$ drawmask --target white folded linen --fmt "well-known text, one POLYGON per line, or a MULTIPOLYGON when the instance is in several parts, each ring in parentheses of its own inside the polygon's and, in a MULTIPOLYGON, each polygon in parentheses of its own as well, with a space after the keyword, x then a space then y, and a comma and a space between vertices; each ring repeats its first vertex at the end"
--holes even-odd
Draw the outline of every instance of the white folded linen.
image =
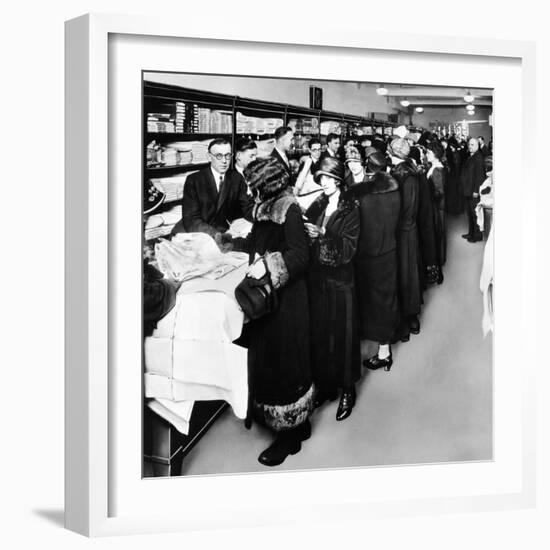
POLYGON ((145 397, 167 399, 175 401, 188 400, 211 400, 224 399, 230 404, 236 416, 243 419, 246 415, 248 396, 247 365, 247 350, 232 343, 241 333, 245 316, 234 299, 233 290, 242 278, 246 266, 242 266, 232 277, 224 281, 227 277, 213 281, 200 280, 202 290, 196 291, 198 281, 193 285, 183 284, 178 293, 175 306, 158 324, 152 336, 146 338, 144 343, 145 363, 145 397))
POLYGON ((175 402, 164 399, 151 399, 147 404, 150 409, 172 425, 181 433, 188 436, 189 430, 189 423, 194 404, 194 401, 185 401, 175 402))

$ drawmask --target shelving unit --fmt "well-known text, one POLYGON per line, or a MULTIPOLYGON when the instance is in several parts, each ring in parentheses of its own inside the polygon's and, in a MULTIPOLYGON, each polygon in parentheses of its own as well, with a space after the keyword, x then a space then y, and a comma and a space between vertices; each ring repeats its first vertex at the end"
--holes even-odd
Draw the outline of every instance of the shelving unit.
MULTIPOLYGON (((277 127, 287 125, 294 129, 294 149, 289 152, 289 158, 297 158, 307 153, 307 142, 314 137, 322 138, 335 128, 342 138, 359 135, 368 127, 373 133, 378 129, 393 128, 396 124, 351 115, 192 89, 144 81, 143 89, 143 186, 150 178, 162 185, 170 185, 170 197, 150 216, 160 216, 180 206, 184 182, 187 175, 208 165, 206 151, 208 141, 218 137, 225 137, 231 142, 233 151, 236 139, 246 136, 257 141, 259 157, 269 155, 274 146, 274 132, 277 127)), ((224 403, 197 402, 191 421, 189 436, 184 436, 145 407, 145 461, 153 467, 153 475, 179 475, 182 459, 224 410, 224 403)), ((157 238, 168 235, 173 227, 172 223, 145 230, 145 240, 152 244, 157 238)))

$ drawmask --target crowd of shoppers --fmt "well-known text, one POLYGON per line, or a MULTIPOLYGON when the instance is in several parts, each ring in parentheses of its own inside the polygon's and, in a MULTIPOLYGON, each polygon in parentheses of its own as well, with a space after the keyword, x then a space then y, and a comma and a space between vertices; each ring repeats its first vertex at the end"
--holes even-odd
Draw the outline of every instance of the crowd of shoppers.
POLYGON ((282 463, 288 455, 297 453, 311 434, 310 417, 315 409, 340 397, 335 420, 342 421, 351 415, 356 399, 355 386, 361 376, 361 368, 390 370, 393 363, 392 346, 419 333, 423 293, 432 285, 442 284, 447 253, 446 238, 446 216, 466 212, 469 230, 464 236, 471 243, 482 238, 475 216, 491 148, 473 137, 465 142, 452 135, 440 137, 430 132, 388 138, 377 135, 343 141, 337 134, 328 135, 324 146, 316 137, 309 142, 310 154, 294 163, 289 157, 293 129, 284 126, 275 131, 276 144, 271 156, 257 159, 254 141, 240 140, 236 146, 234 168, 230 168, 231 144, 223 139, 212 140, 209 149, 212 164, 187 181, 184 191, 182 229, 188 231, 206 231, 220 243, 249 253, 248 277, 258 280, 268 277, 277 295, 277 308, 266 316, 246 323, 239 344, 247 347, 250 372, 251 412, 256 420, 275 432, 273 443, 259 455, 259 461, 269 467, 282 463), (242 216, 252 221, 252 230, 246 239, 234 239, 227 229, 232 220, 242 216), (378 343, 378 353, 361 361, 361 340, 378 343))

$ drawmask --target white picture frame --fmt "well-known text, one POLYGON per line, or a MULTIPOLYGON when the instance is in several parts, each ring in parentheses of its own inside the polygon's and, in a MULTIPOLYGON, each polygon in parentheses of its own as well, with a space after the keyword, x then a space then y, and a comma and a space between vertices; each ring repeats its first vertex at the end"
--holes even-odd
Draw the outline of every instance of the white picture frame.
MULTIPOLYGON (((510 265, 506 246, 518 245, 522 263, 536 268, 536 248, 527 238, 529 231, 535 232, 535 216, 527 217, 527 198, 511 194, 507 181, 532 179, 534 135, 524 130, 535 124, 535 47, 533 43, 354 31, 347 29, 321 33, 319 29, 241 29, 225 26, 221 20, 198 21, 182 35, 180 22, 160 18, 101 14, 85 16, 66 22, 66 466, 65 519, 67 528, 88 536, 176 531, 214 527, 247 526, 296 521, 295 509, 283 506, 285 489, 294 486, 304 489, 323 483, 328 500, 312 491, 311 504, 302 512, 301 521, 320 521, 428 513, 514 509, 535 505, 535 351, 532 346, 518 346, 523 362, 521 384, 504 349, 515 327, 517 342, 529 342, 528 320, 536 318, 533 284, 520 266, 510 265), (248 47, 249 51, 279 48, 298 55, 355 55, 384 54, 390 66, 396 55, 415 56, 429 63, 446 61, 494 65, 496 74, 508 64, 515 77, 495 84, 495 169, 499 183, 495 262, 497 282, 495 349, 495 459, 489 464, 453 464, 318 472, 228 476, 162 480, 122 479, 117 456, 139 444, 140 425, 129 434, 121 434, 120 420, 131 418, 132 405, 119 400, 120 384, 114 386, 112 375, 129 349, 126 338, 114 339, 111 332, 116 323, 125 290, 112 286, 122 257, 116 243, 123 233, 118 192, 111 185, 117 170, 108 152, 117 113, 109 112, 116 72, 123 76, 127 68, 120 60, 124 58, 134 75, 137 65, 129 51, 142 41, 159 39, 164 53, 184 40, 208 43, 209 51, 218 53, 232 47, 248 47), (519 159, 507 159, 508 173, 498 172, 506 154, 500 144, 509 130, 521 137, 522 149, 519 159), (168 503, 183 490, 194 498, 194 506, 172 513, 173 505, 159 506, 159 495, 168 503), (368 492, 358 490, 342 502, 335 488, 343 482, 355 487, 368 487, 368 492), (250 500, 250 494, 282 488, 268 504, 250 500), (201 497, 216 492, 233 496, 238 489, 241 496, 210 503, 201 497), (515 96, 520 109, 506 121, 499 113, 508 112, 515 96), (514 233, 508 225, 515 215, 521 231, 514 233), (451 485, 465 473, 471 483, 461 482, 451 489, 451 485), (112 51, 121 58, 110 59, 112 51)), ((333 72, 336 80, 353 71, 344 64, 325 70, 325 77, 333 72)), ((180 72, 194 72, 200 60, 179 60, 180 72)), ((492 76, 471 76, 468 85, 490 84, 492 76)), ((149 64, 142 69, 170 70, 170 53, 155 68, 149 64)), ((300 75, 301 66, 291 67, 287 76, 300 75)), ((363 80, 375 80, 384 72, 380 69, 363 80)))

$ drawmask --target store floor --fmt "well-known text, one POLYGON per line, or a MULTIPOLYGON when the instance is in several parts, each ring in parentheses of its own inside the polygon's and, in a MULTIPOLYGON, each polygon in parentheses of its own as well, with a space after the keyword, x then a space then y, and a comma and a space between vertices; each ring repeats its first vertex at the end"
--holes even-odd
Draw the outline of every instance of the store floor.
POLYGON ((448 257, 443 285, 430 288, 426 295, 421 317, 421 332, 407 343, 394 346, 394 364, 390 372, 363 370, 363 377, 357 386, 357 403, 351 416, 343 422, 335 422, 337 402, 331 403, 315 411, 312 417, 312 437, 303 444, 301 451, 276 468, 267 468, 257 462, 257 457, 273 438, 267 431, 255 425, 250 431, 228 409, 184 460, 182 474, 187 475, 321 468, 428 463, 456 461, 490 460, 492 455, 492 341, 490 336, 483 340, 481 328, 482 304, 479 283, 484 243, 469 244, 460 236, 466 231, 464 218, 448 219, 448 257))

